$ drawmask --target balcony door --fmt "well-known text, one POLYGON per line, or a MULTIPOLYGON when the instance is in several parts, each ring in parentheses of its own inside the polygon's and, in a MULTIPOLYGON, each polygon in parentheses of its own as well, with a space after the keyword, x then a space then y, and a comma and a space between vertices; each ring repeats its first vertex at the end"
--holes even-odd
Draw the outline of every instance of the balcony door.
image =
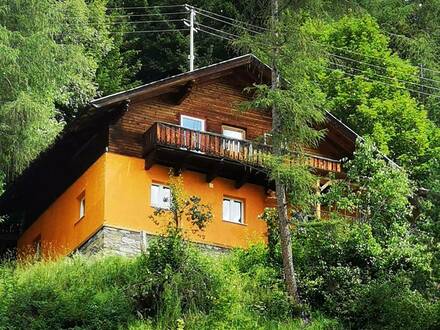
POLYGON ((199 118, 183 115, 181 115, 180 120, 180 126, 189 130, 183 130, 183 139, 182 143, 184 148, 190 150, 202 152, 203 150, 202 141, 202 137, 200 133, 205 131, 205 120, 199 118))
POLYGON ((245 130, 231 126, 223 125, 222 128, 222 135, 229 139, 225 139, 223 143, 223 147, 226 151, 236 153, 238 153, 242 151, 242 144, 239 140, 245 140, 246 136, 246 134, 245 130))

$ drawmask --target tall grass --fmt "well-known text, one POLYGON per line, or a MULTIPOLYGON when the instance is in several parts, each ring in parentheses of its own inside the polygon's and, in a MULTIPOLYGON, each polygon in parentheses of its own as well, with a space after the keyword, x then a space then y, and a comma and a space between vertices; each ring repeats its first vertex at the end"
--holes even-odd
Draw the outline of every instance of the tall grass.
MULTIPOLYGON (((150 248, 149 253, 132 259, 117 257, 98 257, 88 258, 80 256, 53 261, 42 261, 24 264, 6 263, 0 266, 0 329, 211 329, 303 329, 304 325, 299 320, 292 317, 292 307, 288 302, 278 275, 272 268, 264 264, 266 250, 262 247, 255 247, 249 251, 238 251, 225 256, 214 256, 200 253, 176 237, 158 239, 150 248)), ((317 316, 306 329, 340 329, 337 322, 317 316)))

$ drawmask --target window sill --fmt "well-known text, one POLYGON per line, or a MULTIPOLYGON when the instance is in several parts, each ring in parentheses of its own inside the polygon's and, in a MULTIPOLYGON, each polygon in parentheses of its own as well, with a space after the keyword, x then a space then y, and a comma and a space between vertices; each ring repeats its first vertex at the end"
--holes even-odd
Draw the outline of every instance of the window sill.
POLYGON ((171 211, 171 209, 169 208, 163 207, 152 205, 151 204, 151 208, 155 209, 157 211, 171 211))
POLYGON ((75 226, 82 221, 85 217, 86 216, 83 216, 77 220, 74 224, 74 226, 75 226))
POLYGON ((222 219, 222 221, 227 223, 232 224, 244 226, 247 226, 247 224, 245 223, 234 222, 234 221, 222 219))

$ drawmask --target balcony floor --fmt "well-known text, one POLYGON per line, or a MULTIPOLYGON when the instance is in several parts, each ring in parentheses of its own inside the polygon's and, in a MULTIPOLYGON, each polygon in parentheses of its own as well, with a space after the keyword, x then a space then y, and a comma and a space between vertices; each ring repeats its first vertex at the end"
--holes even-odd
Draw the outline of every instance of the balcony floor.
POLYGON ((199 152, 186 150, 167 145, 156 144, 145 156, 145 168, 148 170, 153 164, 158 164, 174 168, 177 171, 192 170, 206 174, 206 181, 210 182, 217 177, 223 177, 229 179, 234 180, 236 188, 240 188, 243 184, 248 183, 256 184, 270 189, 272 185, 268 182, 266 172, 261 168, 253 167, 244 163, 227 158, 218 157, 199 152))

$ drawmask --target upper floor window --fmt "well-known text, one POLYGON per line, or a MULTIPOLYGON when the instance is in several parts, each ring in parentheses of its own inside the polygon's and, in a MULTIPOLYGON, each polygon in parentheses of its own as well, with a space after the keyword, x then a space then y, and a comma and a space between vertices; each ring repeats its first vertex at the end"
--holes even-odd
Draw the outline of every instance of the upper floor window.
POLYGON ((152 184, 151 187, 151 206, 156 208, 169 209, 170 209, 171 205, 171 192, 169 187, 159 184, 152 184))
POLYGON ((80 220, 84 218, 85 217, 86 207, 86 203, 85 192, 83 192, 78 196, 77 201, 78 199, 78 207, 79 213, 78 220, 80 220))
POLYGON ((222 128, 222 132, 223 136, 234 139, 240 140, 244 140, 246 137, 246 133, 244 129, 234 127, 225 125, 223 125, 222 128))
POLYGON ((231 140, 228 139, 223 141, 223 148, 230 151, 236 152, 240 152, 242 148, 242 143, 236 140, 244 140, 246 135, 245 134, 245 130, 231 126, 223 125, 222 128, 222 132, 223 136, 224 136, 231 139, 231 140))
POLYGON ((205 131, 205 121, 202 119, 188 116, 184 115, 181 115, 181 125, 182 127, 198 131, 205 131))
POLYGON ((243 202, 239 200, 234 199, 225 197, 223 200, 223 220, 242 224, 244 223, 243 208, 243 202))

